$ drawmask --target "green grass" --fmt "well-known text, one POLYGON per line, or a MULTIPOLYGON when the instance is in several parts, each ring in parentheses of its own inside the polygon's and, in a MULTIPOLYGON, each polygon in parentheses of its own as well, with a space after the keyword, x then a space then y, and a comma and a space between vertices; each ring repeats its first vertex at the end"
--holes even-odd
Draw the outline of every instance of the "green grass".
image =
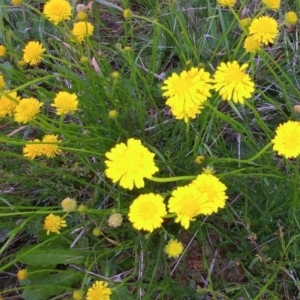
POLYGON ((283 1, 278 11, 266 10, 260 1, 238 1, 233 10, 219 6, 216 1, 157 1, 136 0, 107 2, 95 0, 87 18, 95 27, 93 36, 83 43, 75 43, 67 33, 77 18, 75 1, 71 20, 54 27, 42 14, 44 1, 27 1, 21 6, 11 6, 9 1, 0 0, 0 43, 6 46, 8 54, 0 59, 0 69, 10 90, 17 91, 20 97, 35 97, 44 104, 37 119, 23 125, 6 116, 0 120, 0 289, 2 298, 45 299, 72 299, 74 290, 81 290, 85 293, 95 280, 107 281, 112 291, 111 299, 298 299, 300 288, 299 274, 300 270, 299 158, 286 160, 273 151, 270 143, 279 124, 290 120, 299 121, 299 114, 292 109, 300 99, 298 51, 299 25, 291 26, 283 25, 285 13, 290 10, 300 11, 300 1, 283 1), (167 178, 182 176, 189 178, 202 173, 205 168, 213 168, 215 174, 227 187, 228 200, 225 208, 210 216, 199 216, 186 231, 172 218, 165 220, 163 227, 148 233, 134 229, 127 217, 130 203, 141 194, 152 192, 169 197, 172 190, 189 182, 187 179, 163 183, 147 180, 144 188, 130 191, 112 183, 105 175, 105 153, 118 143, 123 142, 132 137, 139 139, 155 156, 155 161, 160 170, 154 177, 167 178), (199 115, 188 123, 174 118, 162 94, 161 85, 168 76, 200 65, 212 75, 220 63, 235 60, 249 64, 248 72, 255 83, 255 93, 244 105, 224 101, 214 91, 199 115), (262 14, 274 17, 280 25, 279 34, 273 45, 268 45, 256 55, 245 54, 243 44, 246 34, 239 26, 237 17, 252 17, 262 14), (63 140, 61 147, 63 154, 50 159, 43 157, 33 160, 25 159, 21 149, 30 139, 41 138, 46 134, 56 134, 63 140), (50 212, 64 217, 60 204, 65 197, 70 197, 87 207, 86 213, 73 212, 66 217, 68 226, 62 229, 60 234, 47 234, 43 228, 44 219, 50 212), (56 93, 62 89, 77 94, 79 99, 79 109, 73 114, 60 118, 50 105, 56 93), (31 40, 40 41, 46 50, 43 61, 37 66, 19 66, 24 46, 31 40), (163 251, 167 241, 172 237, 181 241, 186 248, 178 259, 169 259, 163 251), (115 211, 122 213, 124 220, 122 226, 116 229, 108 226, 107 219, 115 211), (30 277, 22 281, 17 280, 16 273, 26 267, 30 277), (122 13, 124 8, 130 8, 134 14, 130 20, 124 20, 122 13), (198 155, 206 156, 202 165, 194 164, 198 155), (117 118, 110 118, 108 114, 112 109, 118 112, 117 118), (92 232, 98 226, 103 234, 97 237, 92 232), (110 75, 114 71, 120 72, 117 80, 110 75), (85 64, 80 61, 83 55, 89 59, 85 64), (124 46, 131 46, 130 52, 125 50, 124 46))

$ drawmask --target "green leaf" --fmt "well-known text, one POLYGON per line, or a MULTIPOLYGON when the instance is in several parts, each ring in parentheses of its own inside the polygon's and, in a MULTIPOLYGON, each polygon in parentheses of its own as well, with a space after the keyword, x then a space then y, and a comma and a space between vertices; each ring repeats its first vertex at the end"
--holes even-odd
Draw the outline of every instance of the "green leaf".
POLYGON ((21 263, 34 266, 47 266, 61 264, 80 264, 85 261, 85 257, 84 252, 77 250, 67 248, 63 248, 58 246, 46 246, 38 247, 35 245, 31 246, 27 246, 22 248, 17 254, 17 258, 21 263))
POLYGON ((52 274, 42 279, 34 281, 24 289, 22 296, 23 299, 28 300, 41 300, 48 299, 49 297, 58 295, 62 293, 66 289, 70 288, 74 284, 80 280, 81 280, 81 274, 68 271, 62 273, 52 274))

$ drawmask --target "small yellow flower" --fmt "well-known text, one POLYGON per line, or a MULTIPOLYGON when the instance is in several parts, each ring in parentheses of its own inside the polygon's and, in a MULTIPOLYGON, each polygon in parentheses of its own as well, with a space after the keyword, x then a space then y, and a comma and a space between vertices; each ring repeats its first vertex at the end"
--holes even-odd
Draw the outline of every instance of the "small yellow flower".
POLYGON ((280 0, 262 0, 262 1, 266 6, 267 8, 275 10, 279 9, 280 5, 280 0))
POLYGON ((30 41, 25 47, 23 51, 23 60, 31 66, 39 64, 42 60, 42 54, 46 51, 43 47, 42 44, 36 41, 30 41))
POLYGON ((131 47, 129 46, 125 46, 124 48, 125 52, 130 52, 131 51, 131 47))
POLYGON ((57 93, 54 99, 54 103, 50 105, 56 108, 56 113, 57 115, 61 115, 71 113, 77 110, 78 104, 78 102, 77 95, 73 93, 73 94, 66 92, 62 91, 57 93))
POLYGON ((124 19, 130 19, 132 17, 132 13, 130 9, 126 9, 123 11, 123 15, 124 19))
POLYGON ((253 36, 249 36, 245 39, 244 44, 244 48, 247 53, 255 53, 259 50, 261 49, 261 43, 253 36))
POLYGON ((40 110, 40 108, 43 104, 36 99, 31 97, 32 98, 23 98, 18 104, 15 109, 15 112, 14 117, 15 121, 25 124, 34 119, 35 119, 40 110))
POLYGON ((86 56, 82 56, 80 59, 80 62, 83 63, 87 63, 89 60, 90 59, 86 56))
POLYGON ((176 258, 180 256, 182 253, 184 249, 184 247, 182 243, 180 241, 172 239, 172 240, 169 241, 164 250, 166 254, 170 257, 176 258))
POLYGON ((92 232, 94 236, 98 237, 99 236, 102 234, 101 229, 99 227, 95 227, 93 230, 93 232, 92 232))
POLYGON ((0 118, 2 118, 6 116, 6 115, 10 117, 12 116, 20 100, 20 98, 18 97, 16 92, 4 91, 1 93, 0 94, 0 118))
POLYGON ((249 28, 249 32, 257 41, 266 45, 269 43, 273 43, 279 32, 278 27, 278 25, 275 19, 267 16, 263 16, 253 20, 249 28))
POLYGON ((73 299, 76 300, 83 300, 84 294, 81 290, 75 290, 73 293, 73 299))
POLYGON ((87 297, 86 300, 109 300, 112 292, 110 288, 108 287, 108 283, 103 281, 97 281, 88 289, 87 293, 87 297))
POLYGON ((116 228, 121 226, 123 221, 123 218, 121 214, 117 213, 114 213, 110 215, 108 219, 108 226, 111 227, 116 228))
POLYGON ((42 140, 42 154, 46 155, 46 157, 51 158, 52 158, 56 155, 57 155, 61 154, 61 150, 59 148, 58 144, 61 143, 61 140, 58 140, 58 136, 56 135, 51 135, 47 134, 49 135, 45 135, 42 140))
POLYGON ((72 30, 72 33, 75 39, 79 42, 83 42, 85 39, 93 34, 94 27, 91 23, 83 21, 81 21, 75 23, 72 30))
POLYGON ((129 211, 128 217, 134 228, 138 230, 145 230, 151 232, 155 229, 161 227, 163 222, 163 218, 167 213, 165 205, 162 196, 156 194, 151 193, 147 194, 143 194, 136 198, 130 206, 129 211))
POLYGON ((109 118, 114 119, 118 116, 118 111, 116 110, 111 110, 108 112, 109 118))
POLYGON ((14 6, 20 5, 23 4, 23 0, 13 0, 11 1, 14 6))
POLYGON ((111 76, 116 79, 119 77, 119 72, 115 71, 111 73, 111 76))
POLYGON ((235 5, 236 1, 237 0, 218 0, 218 3, 223 6, 233 7, 235 5))
POLYGON ((52 213, 46 217, 44 221, 44 228, 47 232, 47 236, 51 232, 59 234, 60 232, 59 230, 63 227, 67 227, 66 221, 64 220, 59 216, 56 216, 52 213))
POLYGON ((195 160, 195 163, 200 165, 201 164, 202 164, 205 158, 204 156, 200 155, 201 156, 197 156, 195 160))
POLYGON ((44 6, 44 10, 43 11, 47 19, 52 22, 56 25, 60 22, 64 21, 69 20, 71 19, 72 9, 72 7, 68 1, 64 0, 48 0, 44 6))
POLYGON ((41 144, 39 139, 34 139, 36 140, 30 141, 24 146, 23 151, 23 155, 28 158, 32 160, 36 158, 37 157, 41 156, 43 153, 43 145, 41 144))
POLYGON ((0 45, 0 57, 4 57, 6 55, 7 51, 6 47, 2 45, 0 45))
POLYGON ((108 152, 105 155, 108 160, 105 161, 107 168, 105 172, 106 176, 112 180, 115 183, 119 181, 120 186, 132 190, 135 185, 138 188, 144 187, 144 178, 151 178, 153 174, 159 171, 154 162, 154 154, 150 152, 147 148, 142 145, 141 141, 136 139, 131 138, 127 141, 127 145, 123 143, 118 144, 108 152))
POLYGON ((76 209, 77 208, 77 204, 76 200, 75 200, 71 198, 67 197, 68 198, 63 199, 61 203, 61 204, 63 211, 68 212, 74 212, 76 209))
POLYGON ((249 75, 245 71, 249 64, 244 64, 240 67, 237 61, 235 61, 226 63, 222 62, 218 67, 214 75, 214 89, 219 92, 222 99, 230 101, 231 100, 236 103, 244 104, 245 99, 249 99, 254 91, 254 84, 249 75))
POLYGON ((83 21, 87 20, 88 15, 87 14, 85 11, 80 11, 76 14, 78 15, 76 16, 78 20, 83 21))
POLYGON ((285 21, 287 24, 294 25, 297 23, 298 19, 298 18, 297 14, 293 11, 290 11, 286 13, 285 17, 285 21))
POLYGON ((6 83, 4 79, 3 75, 0 74, 0 90, 2 90, 6 85, 6 83))
POLYGON ((85 205, 81 204, 80 206, 79 204, 78 211, 78 212, 82 214, 86 212, 87 209, 85 205))
POLYGON ((273 146, 273 150, 278 152, 278 154, 283 156, 288 159, 291 158, 295 158, 299 156, 300 152, 300 122, 294 121, 287 121, 287 122, 279 125, 276 130, 274 139, 272 139, 273 146))
POLYGON ((22 269, 17 272, 17 276, 18 280, 25 280, 28 276, 28 271, 26 269, 22 269))

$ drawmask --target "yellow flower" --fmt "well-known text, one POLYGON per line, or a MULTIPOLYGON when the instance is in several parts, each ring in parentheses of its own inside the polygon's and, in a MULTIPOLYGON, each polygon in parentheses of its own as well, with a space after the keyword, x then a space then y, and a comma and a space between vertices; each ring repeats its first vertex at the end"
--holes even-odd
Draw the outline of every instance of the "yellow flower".
POLYGON ((217 212, 219 208, 224 208, 225 204, 228 197, 225 193, 227 188, 218 178, 211 174, 201 174, 191 183, 196 189, 199 195, 205 195, 206 200, 201 202, 201 206, 199 212, 199 214, 207 215, 211 215, 212 213, 217 212))
POLYGON ((52 213, 46 217, 44 221, 44 228, 47 232, 47 236, 50 232, 59 233, 57 234, 61 233, 58 231, 63 227, 67 227, 66 221, 64 220, 59 216, 56 216, 52 213))
POLYGON ((72 30, 72 33, 75 38, 78 42, 83 42, 85 39, 93 34, 94 27, 91 23, 83 21, 82 21, 75 23, 72 30))
POLYGON ((132 190, 135 185, 138 188, 144 187, 144 178, 151 178, 154 173, 159 171, 154 162, 154 154, 142 145, 140 140, 138 140, 131 138, 127 141, 127 145, 123 143, 118 144, 108 152, 104 155, 109 159, 105 161, 107 168, 105 172, 108 178, 109 178, 115 183, 120 180, 119 184, 124 188, 132 190))
POLYGON ((54 23, 56 25, 60 22, 64 21, 65 20, 70 20, 72 12, 72 7, 68 1, 64 0, 50 0, 44 5, 44 9, 43 11, 47 19, 54 23))
POLYGON ((78 211, 78 212, 82 214, 86 212, 87 209, 85 205, 81 204, 80 206, 79 204, 78 211))
POLYGON ((121 226, 123 221, 123 218, 121 214, 117 213, 114 213, 110 215, 108 219, 108 226, 111 227, 116 228, 121 226))
POLYGON ((111 73, 111 76, 116 79, 119 77, 119 72, 115 71, 111 73))
POLYGON ((68 212, 74 212, 76 209, 77 208, 77 204, 76 200, 75 200, 71 198, 67 197, 68 198, 63 199, 61 203, 61 204, 63 211, 68 212))
POLYGON ((39 139, 34 139, 36 140, 30 141, 24 146, 23 151, 23 155, 28 158, 32 160, 36 158, 37 157, 41 156, 43 153, 43 145, 41 144, 39 139))
POLYGON ((2 90, 5 86, 6 85, 3 75, 0 74, 0 90, 2 90))
POLYGON ((42 60, 42 55, 45 51, 45 50, 42 46, 42 44, 36 41, 30 41, 25 47, 23 50, 23 60, 31 66, 39 64, 42 60))
POLYGON ((130 9, 126 9, 123 11, 123 15, 124 19, 130 19, 132 17, 132 13, 130 9))
POLYGON ((103 281, 97 281, 88 289, 87 293, 87 297, 86 300, 109 300, 112 292, 110 288, 108 287, 108 283, 107 283, 103 281))
POLYGON ((101 235, 101 233, 102 233, 100 228, 99 227, 95 227, 93 230, 92 234, 97 237, 101 235))
POLYGON ((249 28, 249 32, 257 41, 266 45, 269 43, 274 43, 274 41, 277 36, 279 31, 278 29, 278 25, 275 19, 272 18, 267 16, 263 16, 253 20, 249 28))
POLYGON ((36 99, 31 97, 32 98, 25 98, 21 99, 17 106, 16 105, 14 117, 15 121, 19 122, 24 124, 34 119, 39 112, 40 108, 43 104, 36 99))
POLYGON ((223 6, 233 7, 235 5, 236 1, 237 0, 218 0, 218 3, 223 6))
POLYGON ((276 130, 274 139, 272 140, 273 146, 273 150, 278 152, 278 154, 283 156, 286 158, 296 158, 300 153, 300 122, 294 121, 287 121, 286 123, 282 124, 279 125, 276 130))
POLYGON ((23 0, 13 0, 11 1, 14 6, 21 5, 23 2, 23 0))
POLYGON ((167 214, 166 207, 163 201, 163 197, 157 194, 150 193, 148 194, 143 194, 134 200, 130 207, 128 216, 130 221, 137 230, 145 230, 151 232, 155 229, 161 227, 163 221, 163 217, 167 214))
POLYGON ((61 153, 61 151, 58 146, 58 143, 61 143, 61 140, 58 140, 58 137, 59 136, 51 134, 53 135, 45 135, 42 140, 43 144, 42 145, 42 154, 46 155, 46 157, 51 158, 52 158, 56 155, 62 154, 61 153))
POLYGON ((6 47, 2 45, 0 45, 0 57, 4 57, 6 55, 7 51, 6 47))
POLYGON ((280 6, 280 0, 262 0, 262 1, 266 6, 266 7, 270 9, 277 10, 280 6))
POLYGON ((28 271, 26 269, 22 269, 18 271, 17 276, 18 280, 25 280, 28 276, 28 271))
POLYGON ((51 106, 56 108, 56 114, 59 115, 71 113, 77 110, 78 102, 76 94, 69 94, 71 93, 61 91, 57 93, 55 99, 54 97, 54 102, 51 106))
POLYGON ((188 71, 184 71, 179 74, 174 73, 168 78, 164 82, 165 86, 162 86, 162 90, 165 90, 162 95, 168 98, 166 104, 171 107, 172 114, 174 115, 176 119, 184 119, 186 123, 189 118, 195 118, 202 108, 202 104, 206 101, 209 96, 211 96, 210 91, 212 87, 211 83, 210 74, 202 69, 192 68, 188 71))
POLYGON ((109 118, 114 119, 118 116, 118 111, 116 110, 110 110, 108 113, 109 118))
POLYGON ((253 36, 249 36, 245 39, 244 44, 244 49, 249 53, 256 53, 257 51, 261 49, 261 43, 253 36))
POLYGON ((81 21, 83 21, 87 20, 87 16, 88 16, 86 12, 84 11, 79 11, 77 14, 77 19, 81 21))
POLYGON ((80 62, 83 63, 87 63, 89 60, 90 59, 86 56, 82 56, 80 59, 80 62))
POLYGON ((201 164, 202 164, 205 158, 204 156, 200 155, 196 157, 195 162, 195 163, 200 165, 201 164))
POLYGON ((294 11, 290 11, 286 13, 285 17, 285 21, 287 24, 294 25, 297 23, 298 19, 297 15, 294 11))
POLYGON ((172 239, 172 240, 169 241, 167 245, 166 245, 164 250, 166 254, 170 257, 176 258, 181 255, 184 249, 184 247, 182 243, 180 241, 172 239))
POLYGON ((0 97, 0 118, 2 118, 6 116, 7 114, 10 118, 13 115, 14 111, 20 100, 20 98, 18 97, 16 92, 4 91, 0 97))
POLYGON ((233 100, 233 102, 238 103, 244 104, 245 99, 249 99, 254 91, 254 84, 251 79, 249 75, 245 73, 245 70, 248 66, 248 64, 244 64, 241 66, 238 65, 237 61, 232 61, 234 62, 222 63, 218 67, 214 75, 214 87, 216 91, 218 91, 222 99, 227 101, 233 100))
POLYGON ((124 48, 125 52, 130 52, 131 51, 131 47, 129 46, 125 46, 124 48))
POLYGON ((83 300, 84 295, 82 291, 80 290, 75 290, 73 293, 73 299, 76 300, 83 300))
POLYGON ((175 213, 177 216, 174 222, 180 222, 185 229, 189 229, 190 221, 194 221, 196 217, 200 214, 201 210, 202 203, 204 203, 207 199, 207 195, 203 194, 199 194, 195 186, 193 185, 188 185, 180 187, 173 191, 168 203, 168 208, 170 213, 175 213))

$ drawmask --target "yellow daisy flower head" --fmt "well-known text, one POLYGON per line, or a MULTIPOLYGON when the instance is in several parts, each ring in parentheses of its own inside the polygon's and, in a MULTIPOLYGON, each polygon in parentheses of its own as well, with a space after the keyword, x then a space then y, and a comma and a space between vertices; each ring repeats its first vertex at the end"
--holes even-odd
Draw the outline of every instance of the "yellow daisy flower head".
POLYGON ((120 72, 115 71, 111 73, 111 76, 116 79, 118 78, 120 74, 118 73, 120 72))
POLYGON ((225 184, 224 184, 215 176, 211 174, 202 174, 197 176, 197 178, 190 184, 195 187, 198 193, 198 194, 206 196, 202 200, 200 209, 199 214, 207 215, 211 215, 212 213, 217 212, 219 208, 224 208, 226 201, 228 197, 225 192, 227 188, 225 184))
POLYGON ((2 96, 0 93, 0 118, 2 118, 6 116, 6 115, 10 117, 12 116, 20 100, 20 97, 18 97, 16 92, 4 91, 3 92, 2 96))
POLYGON ((93 34, 94 27, 91 23, 83 21, 81 21, 75 23, 72 30, 72 33, 75 39, 79 42, 83 42, 85 39, 93 34))
POLYGON ((17 276, 18 280, 25 280, 28 276, 28 271, 26 269, 22 269, 17 272, 17 276))
POLYGON ((36 99, 36 98, 31 97, 29 98, 22 98, 16 107, 15 110, 14 118, 17 122, 25 124, 34 119, 39 112, 40 108, 43 104, 36 99))
POLYGON ((132 17, 132 13, 130 9, 126 9, 123 11, 123 15, 124 19, 130 19, 132 17))
POLYGON ((0 74, 0 90, 2 90, 6 85, 6 83, 4 79, 3 75, 0 74))
POLYGON ((11 1, 14 6, 21 5, 23 2, 23 0, 13 0, 11 1))
POLYGON ((142 145, 141 141, 133 138, 131 138, 127 141, 127 145, 123 143, 118 144, 108 152, 105 155, 108 160, 105 161, 107 168, 105 172, 107 177, 111 179, 115 183, 119 181, 120 186, 128 189, 132 190, 135 185, 138 188, 144 187, 144 178, 151 178, 153 174, 159 171, 154 162, 154 154, 150 152, 147 148, 142 145))
POLYGON ((170 213, 175 213, 177 216, 174 222, 180 222, 182 226, 186 229, 188 229, 190 225, 190 221, 194 221, 196 217, 200 214, 201 210, 202 203, 204 203, 207 199, 207 194, 199 194, 195 186, 191 185, 187 185, 185 186, 179 187, 173 191, 169 200, 168 204, 168 208, 170 213))
POLYGON ((92 232, 93 235, 97 237, 101 235, 102 233, 100 228, 99 227, 95 227, 92 232))
POLYGON ((30 141, 25 145, 23 149, 23 153, 24 157, 26 157, 32 160, 36 158, 37 157, 41 156, 43 153, 43 145, 41 144, 39 139, 34 139, 36 140, 30 141))
POLYGON ((50 105, 56 108, 56 113, 57 115, 61 115, 71 113, 77 110, 78 104, 78 102, 77 95, 73 93, 73 94, 67 92, 61 91, 57 93, 54 99, 54 103, 50 105))
POLYGON ((259 50, 261 49, 261 43, 253 36, 249 36, 245 39, 244 44, 244 48, 247 53, 255 53, 259 50))
POLYGON ((218 67, 214 75, 214 89, 219 92, 222 99, 230 101, 231 100, 236 103, 244 104, 245 99, 249 99, 254 91, 254 84, 249 75, 245 73, 245 70, 248 66, 248 64, 244 64, 240 67, 236 60, 232 62, 224 63, 222 62, 218 67))
POLYGON ((4 45, 0 45, 0 57, 4 57, 6 55, 7 51, 6 47, 4 45))
POLYGON ((23 50, 23 60, 27 63, 32 66, 39 64, 42 60, 42 55, 45 51, 45 49, 43 48, 42 44, 36 41, 29 41, 23 50))
POLYGON ((184 249, 184 248, 183 244, 179 241, 175 239, 171 239, 165 247, 164 252, 170 257, 176 258, 180 256, 182 253, 184 249))
POLYGON ((118 111, 116 110, 110 110, 108 113, 109 118, 114 119, 118 117, 118 111))
POLYGON ((79 11, 77 14, 76 18, 81 21, 83 21, 87 20, 88 15, 87 14, 85 11, 79 11))
POLYGON ((47 135, 45 135, 42 140, 43 144, 42 145, 42 154, 46 155, 46 157, 51 158, 52 158, 56 155, 62 154, 60 153, 62 152, 59 148, 58 144, 61 143, 61 140, 59 140, 57 135, 49 134, 47 135))
POLYGON ((84 296, 84 293, 80 290, 75 290, 73 293, 73 299, 76 300, 83 300, 84 296))
POLYGON ((285 157, 286 158, 296 158, 300 153, 300 122, 294 121, 287 121, 287 122, 279 125, 276 130, 274 139, 272 139, 273 146, 273 150, 278 152, 278 154, 285 157))
POLYGON ((51 213, 51 214, 46 217, 44 221, 44 228, 47 232, 47 236, 51 232, 59 234, 60 232, 59 230, 63 227, 67 227, 66 221, 64 220, 59 216, 57 216, 51 213))
POLYGON ((217 0, 220 5, 223 6, 233 7, 235 5, 236 1, 237 0, 217 0))
POLYGON ((172 113, 176 119, 184 119, 186 123, 189 118, 195 118, 202 108, 201 104, 205 102, 210 95, 211 97, 210 89, 212 89, 210 74, 202 69, 192 68, 188 71, 184 71, 179 74, 174 73, 168 78, 164 81, 164 85, 161 89, 164 91, 163 96, 167 97, 166 103, 171 109, 172 113))
POLYGON ((71 198, 67 197, 68 198, 63 199, 61 203, 61 204, 63 211, 68 212, 72 212, 76 211, 77 207, 77 203, 76 200, 75 200, 71 198))
POLYGON ((110 227, 117 228, 121 226, 123 222, 123 218, 121 214, 117 213, 114 213, 110 215, 108 219, 108 226, 110 227))
POLYGON ((278 25, 275 19, 267 16, 263 16, 253 20, 250 25, 249 30, 250 35, 254 35, 253 36, 257 41, 266 45, 269 43, 273 43, 279 32, 278 27, 278 25))
POLYGON ((87 297, 86 300, 109 300, 112 292, 110 288, 108 287, 108 283, 103 281, 97 281, 88 289, 87 293, 87 297))
POLYGON ((130 221, 137 230, 145 230, 151 232, 155 229, 161 227, 163 221, 163 217, 167 214, 166 207, 163 201, 163 197, 157 194, 150 193, 148 194, 143 194, 134 200, 130 207, 128 216, 130 221))
POLYGON ((279 9, 280 5, 280 0, 262 0, 262 1, 265 5, 267 8, 275 10, 279 9))
POLYGON ((56 25, 60 22, 64 21, 69 20, 71 19, 72 9, 72 7, 68 1, 64 0, 48 0, 44 6, 43 12, 47 19, 56 25))
POLYGON ((285 17, 285 21, 287 24, 294 25, 297 23, 298 19, 298 18, 297 14, 293 11, 290 11, 286 13, 285 17))

